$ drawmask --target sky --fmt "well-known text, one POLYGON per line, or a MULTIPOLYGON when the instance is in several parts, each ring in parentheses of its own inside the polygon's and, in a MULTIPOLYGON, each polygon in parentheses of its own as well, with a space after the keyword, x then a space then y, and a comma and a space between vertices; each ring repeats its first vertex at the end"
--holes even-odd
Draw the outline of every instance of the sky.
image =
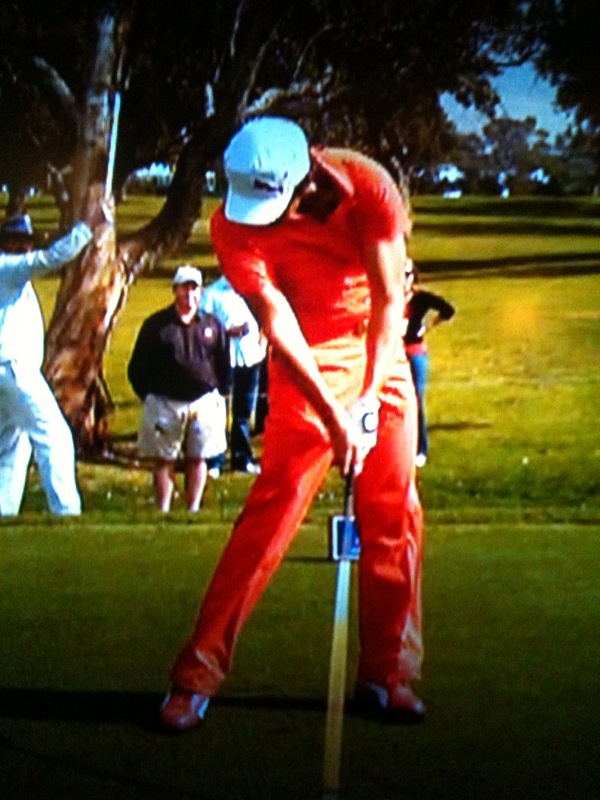
MULTIPOLYGON (((551 138, 565 130, 569 121, 569 115, 555 107, 555 90, 550 84, 537 76, 532 65, 526 64, 520 67, 510 67, 500 76, 491 81, 502 99, 502 103, 497 110, 498 116, 503 115, 515 119, 523 119, 529 115, 537 117, 537 127, 549 131, 551 138)), ((442 106, 457 126, 460 132, 480 131, 487 118, 472 110, 465 109, 449 95, 442 95, 442 106)))

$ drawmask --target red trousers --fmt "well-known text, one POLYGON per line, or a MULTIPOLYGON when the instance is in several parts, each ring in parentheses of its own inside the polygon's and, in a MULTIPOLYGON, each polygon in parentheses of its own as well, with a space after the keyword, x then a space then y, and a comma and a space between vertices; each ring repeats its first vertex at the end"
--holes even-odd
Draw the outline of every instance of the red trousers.
MULTIPOLYGON (((332 453, 326 429, 296 388, 282 364, 273 363, 269 375, 269 411, 264 434, 262 472, 257 477, 209 585, 193 633, 176 660, 170 677, 175 686, 213 696, 229 672, 239 632, 285 555, 331 465, 332 453)), ((423 541, 421 508, 414 481, 414 458, 416 438, 416 403, 407 364, 402 362, 382 393, 377 445, 369 454, 355 485, 355 511, 361 539, 361 555, 358 563, 360 658, 357 679, 385 685, 419 678, 422 655, 420 591, 423 541)), ((364 360, 357 356, 356 342, 337 342, 320 361, 324 375, 345 401, 350 402, 358 395, 364 360)))

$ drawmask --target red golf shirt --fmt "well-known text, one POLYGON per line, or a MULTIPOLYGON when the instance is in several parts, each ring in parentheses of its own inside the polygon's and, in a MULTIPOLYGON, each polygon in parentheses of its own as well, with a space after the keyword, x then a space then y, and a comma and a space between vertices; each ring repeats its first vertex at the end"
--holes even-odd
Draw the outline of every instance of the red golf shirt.
POLYGON ((310 346, 361 331, 369 315, 369 291, 364 260, 364 247, 379 241, 392 241, 398 234, 409 233, 410 222, 406 206, 389 174, 371 159, 346 149, 319 149, 310 153, 342 188, 342 200, 325 224, 306 216, 288 216, 269 226, 252 226, 232 222, 226 219, 221 206, 214 215, 211 224, 212 239, 224 272, 236 290, 243 295, 257 291, 264 282, 270 281, 286 296, 295 313, 310 346))

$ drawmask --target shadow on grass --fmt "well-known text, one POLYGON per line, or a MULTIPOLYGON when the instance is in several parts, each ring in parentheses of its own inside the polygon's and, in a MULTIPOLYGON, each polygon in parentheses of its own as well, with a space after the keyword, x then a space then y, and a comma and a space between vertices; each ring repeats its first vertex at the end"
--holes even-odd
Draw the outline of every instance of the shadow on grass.
POLYGON ((313 564, 326 564, 330 565, 334 562, 326 556, 286 556, 286 562, 290 563, 313 564))
MULTIPOLYGON (((0 795, 17 799, 12 787, 19 785, 19 798, 37 798, 41 800, 63 800, 88 797, 123 798, 130 800, 152 800, 206 798, 212 797, 211 784, 213 769, 208 767, 210 779, 206 785, 190 787, 177 771, 180 755, 171 762, 169 754, 182 752, 176 744, 174 751, 167 747, 169 739, 176 743, 181 735, 160 730, 158 723, 158 712, 163 696, 150 692, 86 691, 54 691, 35 689, 0 689, 0 720, 10 718, 31 723, 33 732, 26 738, 18 730, 14 735, 0 732, 0 795), (44 735, 38 737, 39 724, 55 723, 59 731, 71 723, 85 723, 93 727, 94 749, 89 751, 89 734, 81 730, 82 747, 60 748, 48 743, 44 735), (141 745, 142 756, 137 753, 125 759, 125 765, 114 755, 109 726, 117 727, 118 742, 126 748, 141 745), (147 754, 147 733, 155 737, 155 763, 147 754), (123 731, 133 727, 133 740, 123 731), (136 730, 145 735, 140 739, 136 734, 136 730), (131 769, 129 761, 137 765, 131 769), (2 791, 8 785, 8 794, 2 791)), ((311 698, 238 695, 215 698, 214 706, 254 710, 277 714, 315 714, 315 724, 320 725, 326 710, 325 701, 311 698)), ((224 789, 213 796, 220 798, 228 797, 226 786, 231 786, 231 798, 278 797, 282 794, 245 793, 239 782, 247 787, 253 768, 245 775, 243 769, 235 771, 226 775, 224 789)), ((212 759, 216 749, 223 744, 218 732, 212 735, 207 758, 212 759)), ((304 796, 298 792, 282 795, 291 799, 304 796)), ((235 724, 235 715, 231 714, 230 724, 235 724)), ((275 756, 268 751, 265 758, 275 756)), ((194 747, 193 732, 190 745, 194 747)))
MULTIPOLYGON (((194 264, 195 259, 199 256, 209 256, 213 255, 213 248, 209 241, 205 242, 189 241, 178 250, 176 261, 180 264, 190 263, 194 264)), ((139 275, 139 280, 154 279, 159 279, 172 280, 174 272, 174 267, 163 265, 157 265, 150 270, 139 275)), ((215 268, 217 265, 217 260, 214 256, 215 264, 215 268)), ((200 270, 206 269, 210 271, 207 267, 200 270)))
POLYGON ((586 253, 568 253, 552 255, 510 256, 498 258, 471 260, 432 260, 422 259, 418 261, 419 268, 424 275, 443 273, 460 273, 465 271, 476 273, 477 277, 496 277, 500 274, 510 277, 548 277, 579 276, 600 273, 600 257, 597 251, 586 253))
POLYGON ((432 424, 428 427, 430 431, 459 431, 483 429, 492 427, 492 424, 488 422, 457 421, 452 423, 442 423, 432 424))
POLYGON ((0 692, 0 717, 24 719, 34 721, 59 721, 103 723, 110 722, 122 723, 126 722, 148 727, 154 723, 162 696, 150 693, 107 691, 73 691, 38 689, 10 689, 2 688, 0 692))
MULTIPOLYGON (((129 724, 157 733, 164 733, 158 723, 158 710, 165 695, 148 692, 96 691, 72 691, 40 689, 2 688, 0 692, 0 718, 9 718, 42 722, 54 721, 67 722, 129 724)), ((317 698, 287 697, 250 694, 216 696, 211 702, 214 707, 226 707, 256 709, 277 712, 299 711, 306 712, 324 712, 326 707, 325 700, 317 698)))
MULTIPOLYGON (((463 237, 464 236, 492 236, 496 235, 525 236, 539 236, 559 238, 570 236, 598 238, 600 231, 597 225, 573 224, 563 224, 558 226, 553 219, 547 222, 533 221, 522 221, 510 223, 505 220, 487 218, 483 222, 466 222, 462 220, 458 223, 454 221, 446 223, 441 222, 422 224, 423 231, 441 236, 448 235, 463 237)), ((418 223, 415 229, 419 230, 418 223)))
POLYGON ((526 197, 514 197, 508 201, 504 198, 486 197, 480 201, 471 196, 467 196, 458 202, 454 201, 450 203, 439 198, 429 199, 415 196, 415 205, 417 213, 424 216, 451 215, 462 217, 473 215, 489 216, 494 215, 505 218, 527 216, 558 218, 588 218, 594 220, 598 219, 599 211, 599 203, 588 198, 581 200, 574 198, 561 199, 553 197, 544 198, 526 197))

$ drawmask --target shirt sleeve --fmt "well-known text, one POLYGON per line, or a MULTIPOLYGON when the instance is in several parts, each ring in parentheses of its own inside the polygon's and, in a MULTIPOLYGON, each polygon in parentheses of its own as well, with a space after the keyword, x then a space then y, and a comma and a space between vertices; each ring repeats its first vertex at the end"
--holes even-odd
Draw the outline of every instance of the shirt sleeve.
POLYGON ((361 236, 363 243, 368 245, 383 241, 392 241, 400 235, 408 236, 412 227, 408 208, 390 174, 378 163, 355 152, 352 159, 347 158, 346 165, 353 182, 355 193, 353 210, 354 226, 361 236))
POLYGON ((17 286, 22 285, 35 276, 54 271, 75 258, 92 239, 93 235, 91 230, 85 223, 81 222, 75 225, 69 233, 44 250, 36 250, 23 254, 0 254, 0 280, 7 286, 17 286))
POLYGON ((246 230, 247 226, 242 226, 228 221, 225 217, 221 206, 214 214, 211 221, 211 238, 223 273, 228 279, 234 290, 243 297, 258 292, 267 284, 272 282, 265 262, 258 253, 252 250, 251 239, 246 230))
POLYGON ((455 315, 455 308, 450 303, 440 296, 429 292, 419 291, 427 301, 429 308, 439 312, 440 318, 446 321, 450 320, 455 315))
POLYGON ((199 308, 202 312, 207 313, 214 314, 215 303, 214 302, 214 292, 207 288, 202 291, 199 308))
POLYGON ((127 371, 129 381, 137 396, 143 400, 149 392, 148 376, 149 372, 149 364, 148 353, 155 351, 155 342, 152 323, 148 318, 143 323, 136 340, 132 354, 129 362, 127 371))

